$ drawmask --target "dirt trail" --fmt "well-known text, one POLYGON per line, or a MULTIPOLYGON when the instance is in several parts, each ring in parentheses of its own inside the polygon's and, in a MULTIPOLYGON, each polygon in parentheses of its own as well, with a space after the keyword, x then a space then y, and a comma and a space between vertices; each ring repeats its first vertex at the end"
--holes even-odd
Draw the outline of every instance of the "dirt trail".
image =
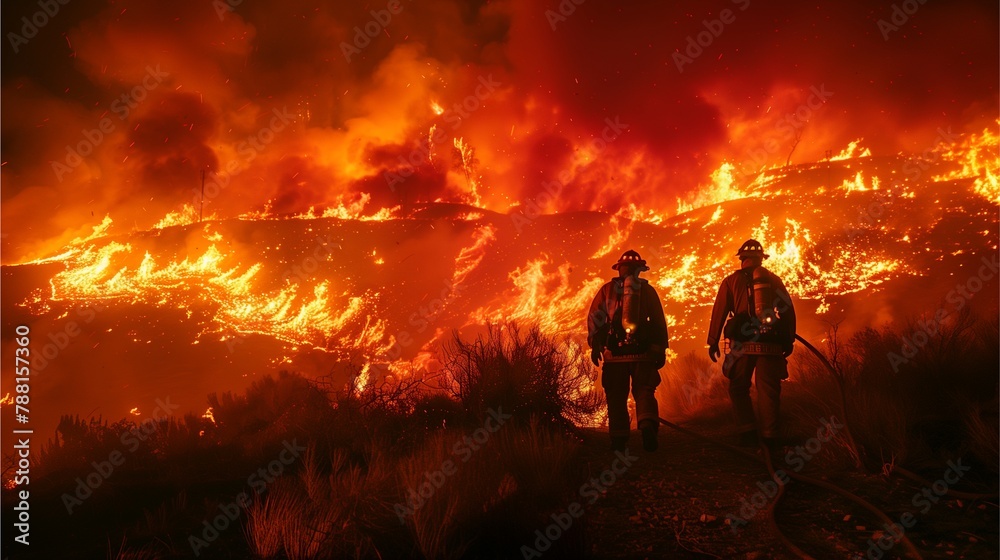
MULTIPOLYGON (((658 452, 643 453, 639 434, 633 432, 628 455, 636 458, 595 503, 585 505, 585 546, 591 558, 713 558, 742 559, 793 558, 768 523, 764 509, 774 500, 767 497, 770 477, 762 464, 662 426, 658 452), (729 515, 748 520, 734 531, 729 515)), ((828 491, 791 481, 776 511, 781 530, 798 546, 817 558, 866 558, 869 545, 883 535, 878 519, 849 501, 828 491)), ((907 533, 926 558, 996 558, 998 549, 997 512, 993 506, 942 500, 907 533)), ((870 500, 893 520, 914 509, 909 499, 918 488, 903 480, 846 473, 818 473, 819 465, 808 464, 802 473, 818 476, 870 500)), ((597 476, 614 465, 615 456, 609 449, 607 435, 601 430, 586 431, 580 460, 587 479, 597 476)), ((903 547, 897 544, 880 557, 886 559, 902 557, 903 547)), ((700 434, 720 435, 698 427, 700 434)))

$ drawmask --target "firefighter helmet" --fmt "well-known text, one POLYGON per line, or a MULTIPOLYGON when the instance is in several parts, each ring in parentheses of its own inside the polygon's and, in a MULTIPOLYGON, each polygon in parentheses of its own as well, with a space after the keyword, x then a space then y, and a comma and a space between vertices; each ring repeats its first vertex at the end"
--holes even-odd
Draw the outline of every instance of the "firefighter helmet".
POLYGON ((640 256, 635 250, 627 250, 612 267, 613 270, 618 270, 622 264, 637 265, 640 271, 646 271, 650 270, 648 266, 646 266, 646 261, 640 257, 640 256))
POLYGON ((757 241, 753 239, 746 240, 736 254, 741 260, 754 257, 765 259, 769 258, 769 255, 765 253, 761 244, 757 241))

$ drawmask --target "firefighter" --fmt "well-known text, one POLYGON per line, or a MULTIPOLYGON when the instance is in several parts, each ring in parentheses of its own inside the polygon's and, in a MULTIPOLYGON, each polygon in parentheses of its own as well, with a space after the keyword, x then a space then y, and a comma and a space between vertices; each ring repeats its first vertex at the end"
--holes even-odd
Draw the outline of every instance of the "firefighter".
POLYGON ((659 413, 654 391, 662 380, 658 371, 665 364, 668 341, 668 333, 662 304, 655 290, 646 279, 639 278, 639 273, 650 269, 636 251, 628 250, 612 267, 619 275, 602 286, 593 300, 588 315, 588 338, 593 364, 602 366, 602 385, 605 390, 608 410, 609 433, 613 450, 622 451, 626 448, 630 433, 630 420, 627 403, 630 387, 634 399, 638 426, 642 434, 643 449, 651 453, 658 448, 659 413))
POLYGON ((782 380, 787 379, 787 357, 792 353, 796 326, 795 314, 791 299, 780 278, 762 266, 763 260, 769 258, 758 241, 751 239, 742 244, 737 254, 742 267, 728 276, 721 284, 714 305, 708 334, 709 356, 714 363, 721 354, 719 346, 720 336, 724 334, 730 345, 723 363, 723 374, 729 381, 729 393, 736 418, 741 441, 745 444, 756 444, 758 434, 770 448, 776 447, 779 436, 779 405, 782 380), (752 378, 756 372, 758 414, 756 420, 749 392, 752 378))

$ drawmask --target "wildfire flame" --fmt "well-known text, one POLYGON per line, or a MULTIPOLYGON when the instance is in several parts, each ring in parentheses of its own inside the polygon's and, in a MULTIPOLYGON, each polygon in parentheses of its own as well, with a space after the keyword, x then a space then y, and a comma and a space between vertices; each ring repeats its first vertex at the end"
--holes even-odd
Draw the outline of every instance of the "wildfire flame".
POLYGON ((861 147, 862 139, 859 138, 849 143, 847 147, 837 154, 830 157, 830 161, 864 158, 871 156, 871 151, 867 148, 861 147))
POLYGON ((459 157, 464 175, 470 191, 468 197, 469 203, 475 206, 482 207, 482 200, 478 191, 480 184, 477 172, 479 161, 476 157, 474 148, 462 138, 455 138, 453 142, 455 150, 459 157))
POLYGON ((754 192, 743 191, 734 186, 735 179, 733 175, 734 165, 724 161, 711 175, 712 182, 698 189, 695 194, 687 201, 678 200, 677 207, 677 214, 684 214, 699 208, 733 200, 756 196, 754 192))
MULTIPOLYGON (((186 204, 179 210, 171 212, 154 225, 152 229, 157 230, 175 226, 183 226, 199 222, 202 218, 199 213, 199 210, 190 204, 186 204)), ((218 218, 215 214, 211 214, 206 218, 211 221, 218 218)))
MULTIPOLYGON (((782 278, 795 299, 816 301, 818 314, 829 312, 828 298, 864 291, 908 272, 901 259, 846 242, 834 250, 821 242, 829 232, 823 219, 812 218, 820 209, 783 209, 779 203, 801 192, 797 175, 827 168, 818 165, 767 169, 738 187, 733 164, 724 161, 711 175, 711 181, 696 194, 678 201, 675 216, 629 202, 607 218, 605 231, 573 259, 550 252, 536 254, 509 270, 497 297, 461 311, 447 298, 444 304, 459 326, 509 320, 539 324, 544 332, 579 346, 586 331, 585 312, 607 273, 606 259, 637 239, 648 239, 637 247, 658 265, 645 276, 656 286, 668 312, 673 337, 697 338, 693 326, 695 309, 712 303, 720 281, 735 268, 731 255, 724 258, 718 248, 734 241, 721 232, 744 231, 764 244, 771 256, 765 265, 782 278), (775 215, 748 216, 739 210, 748 198, 774 205, 775 215), (648 238, 650 229, 671 231, 670 238, 648 238)), ((450 330, 437 324, 431 339, 416 349, 416 357, 385 359, 386 350, 399 341, 387 328, 389 313, 376 313, 390 300, 375 290, 354 292, 348 278, 333 277, 311 282, 287 282, 276 288, 261 257, 247 260, 222 232, 216 215, 199 228, 195 209, 189 205, 164 217, 148 234, 159 236, 184 234, 189 245, 204 248, 182 252, 173 259, 134 249, 135 241, 109 236, 114 223, 108 216, 88 236, 79 237, 55 256, 22 264, 62 263, 65 268, 50 279, 50 291, 24 303, 35 312, 45 312, 49 302, 110 300, 179 309, 203 318, 200 335, 219 334, 222 341, 251 333, 289 344, 363 359, 352 382, 363 390, 378 372, 372 364, 381 360, 393 376, 436 365, 435 347, 450 330)), ((933 176, 930 182, 967 181, 971 190, 995 204, 1000 202, 996 154, 998 135, 988 130, 935 152, 953 170, 933 176)), ((330 220, 368 222, 413 220, 401 214, 401 206, 373 208, 371 195, 362 193, 328 207, 291 215, 275 215, 269 207, 237 217, 241 220, 330 220)), ((472 275, 481 267, 501 232, 484 211, 457 211, 451 220, 476 222, 469 243, 458 251, 450 278, 452 289, 481 281, 472 275)), ((914 200, 924 183, 905 181, 881 184, 876 173, 846 166, 851 175, 839 175, 814 189, 816 195, 864 198, 883 196, 896 200, 914 200)), ((468 187, 467 202, 482 208, 475 150, 459 137, 453 142, 468 187)), ((910 245, 917 230, 888 231, 875 224, 871 230, 910 245)), ((830 161, 871 156, 857 140, 830 161)), ((369 264, 389 268, 389 254, 381 248, 365 250, 369 264)))
MULTIPOLYGON (((103 246, 90 245, 68 257, 66 270, 58 273, 51 279, 51 301, 121 300, 133 304, 141 302, 182 307, 180 294, 197 289, 199 300, 215 308, 211 326, 204 332, 220 332, 230 329, 242 334, 264 334, 292 344, 310 344, 317 348, 325 348, 325 342, 334 337, 362 310, 363 304, 372 295, 333 296, 329 282, 318 283, 309 293, 300 295, 298 286, 294 284, 277 291, 261 291, 255 288, 255 282, 262 268, 261 262, 242 268, 238 264, 226 265, 236 260, 232 255, 223 253, 214 242, 200 256, 159 266, 148 251, 137 264, 129 266, 134 261, 131 244, 112 241, 103 246)), ((350 338, 352 347, 359 347, 378 339, 384 327, 379 320, 365 326, 362 336, 350 338)))
POLYGON ((1000 138, 997 133, 989 129, 984 129, 982 133, 969 135, 942 153, 943 159, 960 165, 959 169, 950 173, 935 176, 933 181, 948 181, 972 178, 974 191, 988 200, 996 204, 1000 204, 1000 160, 997 156, 997 148, 1000 143, 1000 138))

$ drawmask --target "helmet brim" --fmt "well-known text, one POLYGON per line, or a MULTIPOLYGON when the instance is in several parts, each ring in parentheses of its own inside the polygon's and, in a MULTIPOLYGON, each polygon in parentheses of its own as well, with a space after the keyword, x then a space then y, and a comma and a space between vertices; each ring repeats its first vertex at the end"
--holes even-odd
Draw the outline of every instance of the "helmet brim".
POLYGON ((617 271, 623 265, 631 266, 635 266, 641 271, 647 271, 651 269, 646 265, 646 261, 642 260, 643 261, 636 261, 620 262, 613 264, 611 268, 617 271))
POLYGON ((741 260, 746 258, 753 257, 758 257, 762 259, 766 259, 770 257, 770 255, 762 252, 763 251, 746 251, 737 253, 737 255, 741 260))

